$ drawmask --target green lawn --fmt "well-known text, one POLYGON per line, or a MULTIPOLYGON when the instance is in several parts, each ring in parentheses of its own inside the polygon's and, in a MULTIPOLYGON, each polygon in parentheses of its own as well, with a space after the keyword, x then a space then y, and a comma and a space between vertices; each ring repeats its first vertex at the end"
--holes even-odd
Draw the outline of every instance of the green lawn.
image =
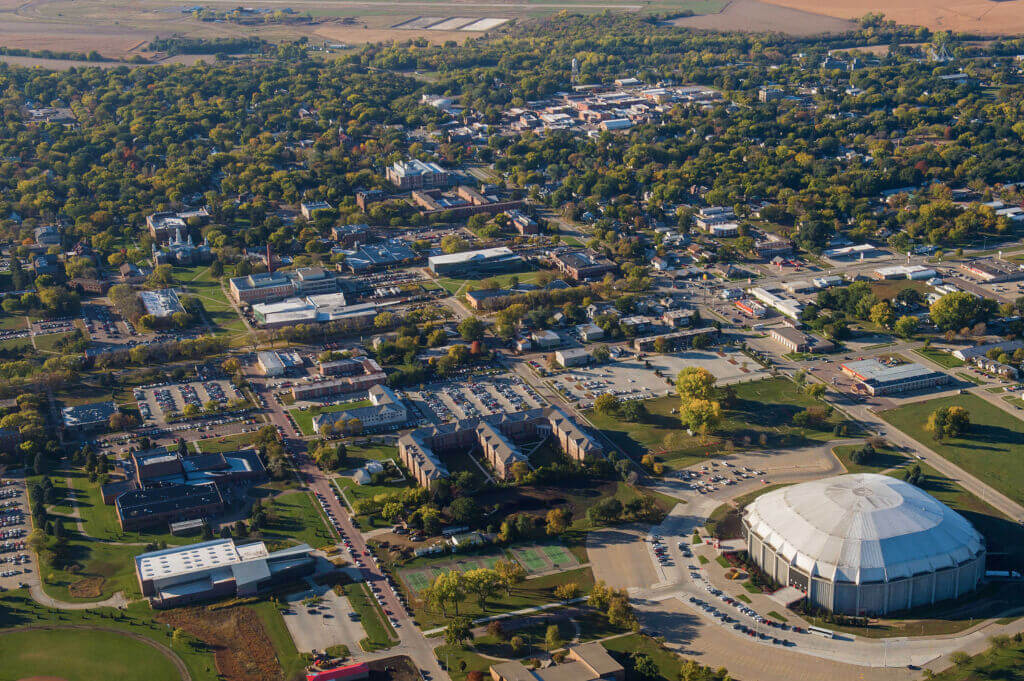
POLYGON ((1 674, 4 679, 15 679, 45 676, 57 677, 70 681, 173 681, 181 678, 171 661, 148 645, 114 632, 81 630, 58 630, 54 631, 29 631, 0 634, 0 657, 3 661, 1 674))
POLYGON ((208 316, 218 332, 228 334, 236 344, 243 345, 250 341, 251 333, 228 300, 219 280, 213 277, 208 264, 191 267, 174 267, 174 276, 177 282, 202 301, 208 316))
POLYGON ((805 395, 797 384, 785 378, 774 378, 735 385, 736 401, 733 408, 724 411, 724 418, 717 432, 711 437, 688 436, 681 427, 678 415, 670 413, 679 407, 681 401, 675 397, 662 397, 644 401, 648 415, 642 422, 628 422, 616 416, 589 410, 586 416, 626 453, 637 459, 650 452, 670 470, 686 467, 707 457, 724 453, 730 447, 796 447, 826 441, 834 437, 831 427, 842 419, 837 413, 832 416, 823 430, 795 428, 791 423, 793 416, 804 409, 824 404, 805 395))
POLYGON ((950 369, 963 366, 965 363, 948 352, 930 347, 925 349, 924 347, 913 350, 915 353, 945 368, 950 369))
MULTIPOLYGON (((480 608, 476 598, 469 595, 459 603, 457 614, 477 618, 558 601, 553 592, 556 587, 571 582, 576 583, 582 595, 588 594, 594 583, 593 573, 588 566, 550 575, 529 579, 512 588, 511 593, 506 595, 503 591, 487 602, 486 610, 480 608)), ((449 616, 455 612, 449 604, 447 615, 439 610, 428 609, 420 600, 406 590, 409 602, 413 606, 415 622, 423 629, 428 629, 445 626, 449 616)))
POLYGON ((49 352, 53 353, 57 352, 57 344, 64 339, 70 336, 72 332, 62 332, 58 333, 53 333, 35 336, 35 344, 37 349, 42 352, 49 352))
POLYGON ((453 646, 442 645, 434 649, 435 657, 440 661, 442 668, 447 668, 449 675, 453 681, 464 681, 470 672, 478 671, 484 673, 486 678, 489 669, 496 661, 485 657, 461 646, 453 646))
POLYGON ((196 441, 200 450, 205 453, 221 453, 235 451, 246 448, 252 445, 258 435, 255 431, 248 433, 239 433, 219 438, 212 438, 196 441))
POLYGON ((603 641, 602 645, 627 669, 627 679, 638 677, 633 669, 632 655, 637 653, 649 657, 657 667, 659 674, 657 678, 663 681, 678 681, 682 676, 683 662, 677 654, 663 647, 656 641, 648 636, 637 634, 629 634, 603 641))
POLYGON ((1019 503, 1024 503, 1024 422, 974 395, 965 394, 904 405, 894 410, 884 411, 880 415, 893 425, 1019 503), (937 441, 923 429, 928 416, 937 408, 960 405, 970 412, 971 427, 963 437, 937 441))
POLYGON ((368 444, 346 444, 347 454, 345 468, 355 468, 364 466, 366 462, 371 460, 378 461, 385 461, 389 459, 398 460, 398 452, 397 447, 386 445, 368 444))
POLYGON ((345 595, 348 599, 353 609, 360 617, 360 623, 368 636, 359 643, 367 652, 389 648, 397 642, 398 638, 396 633, 391 625, 385 618, 380 606, 372 596, 370 590, 364 582, 347 584, 343 587, 345 595))
POLYGON ((13 315, 1 312, 0 313, 0 329, 5 330, 23 330, 27 328, 25 316, 21 315, 13 315))
POLYGON ((876 450, 875 456, 861 464, 854 463, 850 458, 853 452, 862 448, 862 445, 846 445, 833 448, 833 452, 850 474, 865 473, 880 473, 890 468, 901 466, 908 462, 908 457, 894 450, 888 449, 876 450))
POLYGON ((972 374, 965 372, 957 372, 956 376, 962 379, 975 384, 976 385, 984 385, 984 380, 972 374))
POLYGON ((264 539, 283 543, 293 540, 318 548, 337 541, 337 535, 327 522, 326 518, 310 492, 299 491, 279 494, 264 503, 267 510, 268 523, 260 531, 264 539))
POLYGON ((1024 666, 1024 644, 1011 641, 1005 646, 994 646, 982 654, 972 657, 967 664, 960 666, 953 666, 945 671, 931 677, 936 681, 977 681, 983 679, 987 681, 1018 681, 1021 677, 1021 670, 1024 666))
MULTIPOLYGON (((554 278, 561 278, 557 270, 538 270, 533 271, 503 274, 487 278, 495 280, 503 287, 508 287, 513 278, 517 278, 519 283, 535 283, 544 272, 550 272, 554 278)), ((465 292, 470 284, 474 284, 482 281, 479 277, 463 279, 459 278, 441 277, 435 281, 452 295, 458 295, 465 292)))
POLYGON ((350 403, 311 407, 304 410, 298 408, 289 410, 291 414, 303 435, 310 436, 314 435, 313 424, 313 418, 322 413, 330 413, 342 411, 346 411, 367 406, 372 406, 370 400, 359 400, 350 403))
MULTIPOLYGON (((97 679, 122 679, 126 681, 156 679, 181 679, 179 675, 167 673, 164 657, 152 649, 130 639, 95 631, 79 630, 72 632, 40 631, 23 634, 0 633, 0 678, 13 680, 38 675, 51 674, 73 681, 93 681, 97 679), (36 657, 40 650, 59 651, 54 660, 40 661, 36 657), (62 664, 65 659, 69 664, 63 667, 46 667, 62 664)), ((110 628, 143 636, 171 647, 187 666, 193 681, 215 681, 218 677, 214 660, 214 652, 201 646, 194 647, 188 642, 172 644, 166 627, 153 621, 153 612, 145 601, 132 602, 121 612, 111 608, 71 611, 55 611, 34 602, 25 590, 14 590, 0 594, 0 630, 21 626, 77 626, 110 628)))

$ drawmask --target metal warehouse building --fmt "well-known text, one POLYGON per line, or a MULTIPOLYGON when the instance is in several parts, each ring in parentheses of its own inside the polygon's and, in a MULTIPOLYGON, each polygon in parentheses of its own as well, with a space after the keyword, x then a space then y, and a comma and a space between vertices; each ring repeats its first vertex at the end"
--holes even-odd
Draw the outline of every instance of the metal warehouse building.
POLYGON ((834 477, 792 486, 762 495, 746 508, 743 519, 748 551, 752 560, 780 585, 794 587, 804 593, 809 603, 842 614, 875 615, 918 607, 961 596, 974 590, 984 575, 986 550, 983 537, 963 517, 918 488, 903 481, 879 474, 859 474, 834 477))

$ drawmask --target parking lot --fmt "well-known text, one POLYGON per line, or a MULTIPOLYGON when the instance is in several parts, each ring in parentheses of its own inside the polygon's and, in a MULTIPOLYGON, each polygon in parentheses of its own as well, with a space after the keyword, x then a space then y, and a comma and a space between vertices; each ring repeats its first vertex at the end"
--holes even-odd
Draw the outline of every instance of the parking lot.
POLYGON ((82 304, 82 318, 91 337, 98 342, 122 343, 127 336, 131 335, 129 327, 126 322, 122 321, 108 308, 102 305, 92 304, 82 304))
POLYGON ((768 375, 765 369, 751 358, 736 350, 725 348, 720 351, 689 350, 672 354, 649 354, 641 358, 631 356, 605 365, 576 368, 556 376, 553 380, 556 388, 571 399, 579 402, 581 407, 588 408, 599 394, 610 393, 624 399, 646 399, 665 395, 674 390, 675 378, 682 369, 695 366, 707 369, 717 378, 720 385, 761 379, 768 375))
POLYGON ((296 647, 299 652, 324 651, 331 646, 346 645, 352 653, 360 651, 359 642, 366 634, 360 621, 347 599, 337 594, 329 587, 318 587, 317 589, 289 595, 286 600, 286 606, 282 611, 283 618, 296 647))
POLYGON ((171 414, 182 414, 186 406, 190 404, 201 410, 211 401, 223 408, 233 401, 245 399, 245 395, 226 379, 219 379, 177 384, 168 384, 135 388, 134 395, 139 404, 140 413, 145 423, 165 424, 171 414))
POLYGON ((15 589, 27 580, 27 575, 33 568, 32 555, 26 544, 29 527, 27 496, 24 479, 20 477, 0 476, 0 590, 15 589))
POLYGON ((440 423, 498 413, 522 411, 542 406, 544 402, 537 393, 520 378, 513 375, 501 375, 479 380, 456 383, 450 382, 435 383, 420 391, 407 391, 406 395, 413 403, 427 423, 440 423))

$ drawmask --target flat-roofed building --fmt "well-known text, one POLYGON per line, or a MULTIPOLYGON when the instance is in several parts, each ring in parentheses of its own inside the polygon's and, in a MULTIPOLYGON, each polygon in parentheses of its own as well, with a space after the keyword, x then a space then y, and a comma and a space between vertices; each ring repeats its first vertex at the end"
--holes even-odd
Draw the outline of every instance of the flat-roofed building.
POLYGON ((434 274, 446 276, 450 275, 483 274, 507 271, 523 267, 523 259, 507 247, 497 247, 486 249, 434 256, 428 257, 428 267, 434 274))
POLYGON ((451 173, 438 164, 431 162, 425 162, 415 159, 405 162, 397 162, 387 168, 386 174, 387 180, 400 189, 407 190, 423 188, 448 187, 452 180, 451 173))
POLYGON ((589 351, 583 348, 569 348, 555 351, 555 360, 561 365, 566 368, 586 365, 593 361, 593 357, 589 351))
POLYGON ((960 264, 961 269, 981 280, 990 283, 999 283, 1024 279, 1024 268, 1020 264, 994 258, 974 260, 960 264))
POLYGON ((576 330, 582 340, 585 342, 591 342, 603 339, 606 335, 604 330, 599 326, 593 323, 577 325, 576 330))
POLYGON ((313 398, 336 394, 350 393, 365 390, 369 390, 372 386, 386 383, 386 374, 375 360, 368 358, 357 359, 360 368, 350 374, 340 375, 329 374, 325 377, 308 379, 292 386, 292 397, 297 400, 313 398))
POLYGON ((702 337, 713 343, 718 337, 718 330, 714 327, 700 327, 633 339, 633 348, 639 352, 650 352, 655 350, 661 340, 667 352, 675 351, 693 346, 695 338, 702 337))
POLYGON ((183 307, 178 296, 176 291, 171 288, 152 291, 141 291, 139 294, 140 299, 147 313, 161 319, 167 318, 173 315, 174 313, 183 311, 183 307))
POLYGON ((834 343, 814 337, 790 326, 782 326, 770 330, 769 335, 773 340, 792 352, 829 352, 835 349, 834 343))
POLYGON ((888 366, 875 358, 841 364, 841 369, 843 373, 857 380, 870 395, 885 395, 926 389, 951 383, 953 379, 948 374, 914 363, 910 363, 888 366))
POLYGON ((224 499, 217 484, 211 483, 196 485, 185 485, 172 483, 128 491, 118 496, 114 502, 121 529, 125 531, 133 531, 150 527, 165 526, 171 523, 209 517, 223 512, 226 507, 224 499))
POLYGON ((168 608, 206 600, 228 597, 252 597, 274 585, 312 574, 316 565, 310 546, 303 544, 271 553, 262 541, 237 546, 232 539, 219 539, 178 547, 174 547, 141 554, 134 559, 136 576, 142 593, 154 608, 168 608))
POLYGON ((110 418, 117 410, 115 403, 111 401, 104 401, 95 403, 66 407, 61 410, 64 429, 80 433, 103 429, 108 427, 110 418))
POLYGON ((393 430, 406 424, 408 420, 408 411, 403 402, 391 388, 385 385, 374 385, 367 391, 371 405, 340 411, 322 412, 313 418, 313 430, 320 435, 340 421, 358 420, 363 431, 374 431, 393 430))

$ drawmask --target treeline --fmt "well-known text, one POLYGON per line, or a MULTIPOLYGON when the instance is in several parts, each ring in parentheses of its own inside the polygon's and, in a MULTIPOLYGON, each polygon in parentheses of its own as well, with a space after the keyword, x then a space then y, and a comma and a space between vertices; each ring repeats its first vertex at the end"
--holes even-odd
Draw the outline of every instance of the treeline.
POLYGON ((167 38, 156 38, 147 45, 147 50, 155 52, 163 52, 171 56, 185 54, 229 54, 258 53, 271 44, 257 37, 220 37, 212 39, 177 36, 172 36, 167 38))
MULTIPOLYGON (((99 62, 108 62, 116 60, 105 57, 95 50, 89 51, 88 53, 76 52, 57 52, 50 50, 31 50, 24 48, 20 48, 0 46, 0 55, 11 56, 18 56, 45 59, 76 61, 99 62)), ((145 61, 142 57, 138 58, 145 61)))

